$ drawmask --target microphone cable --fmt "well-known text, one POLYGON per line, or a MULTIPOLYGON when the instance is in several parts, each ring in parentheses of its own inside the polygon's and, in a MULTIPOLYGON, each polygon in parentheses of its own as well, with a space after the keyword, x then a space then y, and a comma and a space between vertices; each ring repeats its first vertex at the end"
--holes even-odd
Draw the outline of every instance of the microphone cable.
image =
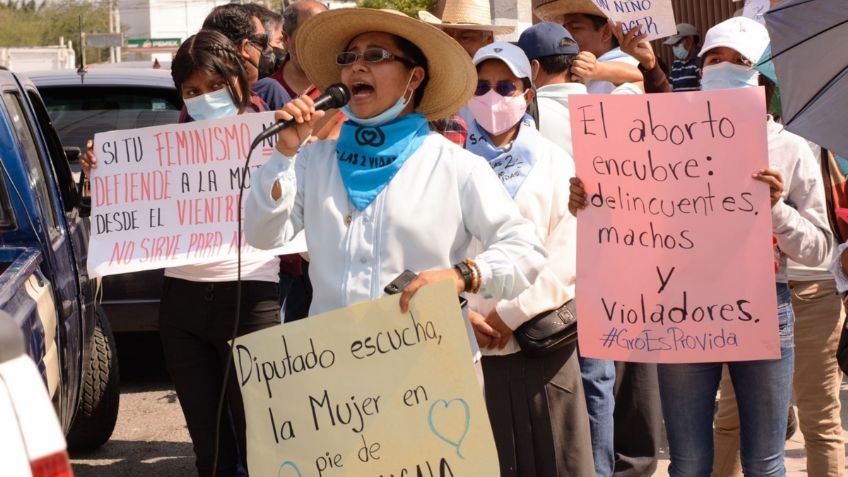
MULTIPOLYGON (((234 322, 229 347, 228 355, 225 361, 223 379, 217 406, 212 473, 212 477, 217 477, 220 442, 221 423, 229 376, 233 363, 233 353, 240 321, 242 286, 242 242, 243 238, 242 223, 242 204, 249 163, 253 152, 261 141, 254 141, 248 153, 239 183, 239 192, 237 204, 237 270, 236 293, 236 302, 234 322)), ((247 449, 238 449, 239 455, 243 455, 247 449)), ((239 444, 238 435, 235 440, 239 444)), ((230 425, 234 424, 231 418, 230 425)))
MULTIPOLYGON (((235 316, 228 354, 225 362, 223 379, 217 407, 212 472, 212 477, 217 477, 221 426, 221 421, 229 376, 233 363, 233 353, 240 322, 242 286, 242 243, 243 239, 242 218, 243 195, 248 174, 248 168, 252 154, 258 145, 281 130, 294 124, 294 120, 278 121, 268 129, 262 131, 252 142, 243 169, 239 183, 239 191, 237 205, 237 271, 235 316)), ((348 89, 344 84, 338 83, 327 87, 326 92, 316 99, 315 108, 323 110, 342 106, 350 100, 350 94, 348 89)), ((247 449, 238 449, 243 456, 247 449)), ((237 445, 239 440, 237 435, 236 441, 237 445)))

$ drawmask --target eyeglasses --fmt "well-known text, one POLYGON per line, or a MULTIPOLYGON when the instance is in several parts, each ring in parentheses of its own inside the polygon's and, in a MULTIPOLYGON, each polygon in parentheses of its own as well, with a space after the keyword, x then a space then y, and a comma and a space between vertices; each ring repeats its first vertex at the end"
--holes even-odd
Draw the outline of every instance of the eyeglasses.
MULTIPOLYGON (((505 97, 512 96, 518 89, 516 85, 510 80, 502 80, 497 82, 494 88, 497 93, 505 97)), ((489 92, 492 88, 491 84, 487 81, 483 80, 478 80, 475 96, 482 96, 489 92)))
POLYGON ((348 66, 353 64, 361 57, 365 62, 372 63, 377 63, 386 60, 392 60, 399 61, 408 66, 414 66, 414 63, 407 59, 393 54, 382 48, 370 48, 363 51, 361 54, 351 51, 342 52, 337 55, 336 60, 337 65, 342 66, 348 66))
POLYGON ((248 41, 261 48, 259 49, 264 50, 268 48, 269 43, 269 39, 267 33, 262 34, 255 34, 248 38, 248 41))

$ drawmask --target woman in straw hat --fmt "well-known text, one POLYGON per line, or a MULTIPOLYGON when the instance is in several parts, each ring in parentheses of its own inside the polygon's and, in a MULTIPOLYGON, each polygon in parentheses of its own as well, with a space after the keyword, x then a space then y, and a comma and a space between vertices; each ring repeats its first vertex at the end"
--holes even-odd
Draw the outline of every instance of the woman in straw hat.
POLYGON ((308 139, 314 123, 323 115, 306 96, 288 103, 276 116, 281 120, 293 119, 298 123, 279 134, 275 153, 256 174, 246 206, 245 229, 248 242, 259 248, 279 247, 304 228, 311 257, 310 274, 314 289, 311 315, 382 296, 384 287, 407 268, 421 274, 405 288, 399 302, 404 313, 415 290, 428 283, 448 279, 455 284, 457 292, 470 292, 496 298, 512 298, 530 285, 544 263, 545 253, 530 223, 523 218, 487 162, 430 131, 426 121, 447 117, 467 103, 477 79, 470 59, 457 43, 434 26, 389 10, 338 9, 315 16, 300 28, 297 47, 310 50, 310 55, 301 55, 304 71, 319 90, 340 81, 350 89, 352 98, 344 110, 348 118, 337 141, 323 141, 300 147, 308 139), (475 236, 486 246, 476 257, 466 257, 469 243, 475 236))

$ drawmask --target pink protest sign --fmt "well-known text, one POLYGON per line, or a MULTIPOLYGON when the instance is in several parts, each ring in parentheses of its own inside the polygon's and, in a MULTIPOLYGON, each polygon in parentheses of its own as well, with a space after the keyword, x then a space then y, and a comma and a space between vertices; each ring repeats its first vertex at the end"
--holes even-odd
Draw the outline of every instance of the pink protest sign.
MULTIPOLYGON (((239 187, 243 179, 249 189, 251 173, 268 159, 274 148, 276 136, 257 145, 246 168, 245 161, 252 141, 261 132, 275 122, 273 111, 214 120, 128 130, 118 130, 94 135, 94 149, 98 166, 91 174, 91 234, 87 267, 92 277, 190 264, 200 264, 237 258, 238 252, 238 209, 239 187)), ((293 250, 260 251, 247 245, 242 234, 242 258, 270 258, 278 254, 305 251, 305 245, 293 250)))
POLYGON ((752 179, 752 173, 768 166, 764 95, 761 87, 709 92, 639 95, 574 95, 569 98, 577 175, 583 181, 590 205, 578 213, 577 310, 581 352, 590 357, 641 362, 682 363, 769 359, 780 356, 770 209, 767 185, 752 179))

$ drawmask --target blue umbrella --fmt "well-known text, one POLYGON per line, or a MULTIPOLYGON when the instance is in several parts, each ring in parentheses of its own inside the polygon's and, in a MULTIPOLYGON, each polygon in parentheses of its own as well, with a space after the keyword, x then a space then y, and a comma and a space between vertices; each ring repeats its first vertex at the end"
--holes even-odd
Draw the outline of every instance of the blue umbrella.
POLYGON ((848 155, 848 60, 848 0, 786 0, 763 15, 771 38, 772 59, 780 86, 783 117, 786 128, 842 156, 848 155))

